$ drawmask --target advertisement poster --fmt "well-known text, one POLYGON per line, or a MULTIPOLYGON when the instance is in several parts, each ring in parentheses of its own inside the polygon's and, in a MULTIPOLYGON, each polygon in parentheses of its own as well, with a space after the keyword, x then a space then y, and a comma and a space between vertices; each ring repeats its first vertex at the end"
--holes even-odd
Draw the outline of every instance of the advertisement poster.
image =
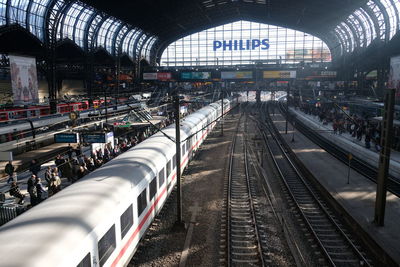
POLYGON ((155 80, 164 81, 171 80, 172 76, 172 74, 170 73, 157 72, 155 73, 143 73, 143 80, 155 80))
POLYGON ((388 89, 395 89, 396 91, 395 95, 396 103, 397 105, 400 101, 400 56, 395 56, 397 57, 391 57, 390 68, 388 84, 388 89))
POLYGON ((221 79, 251 79, 253 78, 253 74, 252 71, 237 71, 235 72, 221 72, 221 79))
POLYGON ((274 79, 279 78, 283 79, 288 78, 296 78, 296 71, 264 71, 263 74, 263 78, 266 79, 272 78, 274 79))
POLYGON ((186 80, 206 80, 211 78, 211 73, 209 72, 182 72, 181 75, 181 79, 186 80))
POLYGON ((12 85, 13 97, 14 104, 39 103, 38 86, 36 64, 36 60, 35 58, 10 55, 9 57, 10 63, 11 81, 12 85))

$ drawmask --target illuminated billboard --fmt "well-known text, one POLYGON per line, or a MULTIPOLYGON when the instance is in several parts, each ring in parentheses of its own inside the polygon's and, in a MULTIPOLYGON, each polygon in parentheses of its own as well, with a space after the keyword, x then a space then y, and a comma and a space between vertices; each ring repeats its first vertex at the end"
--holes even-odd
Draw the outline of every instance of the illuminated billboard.
POLYGON ((231 79, 252 79, 253 77, 253 72, 251 71, 233 71, 229 72, 221 72, 221 79, 226 79, 224 80, 231 79))
POLYGON ((296 78, 296 71, 264 71, 263 74, 263 78, 266 79, 276 79, 278 78, 283 79, 288 78, 288 79, 292 78, 296 78))
POLYGON ((9 57, 10 63, 11 81, 13 94, 13 98, 14 104, 39 103, 38 86, 36 64, 36 59, 31 57, 24 57, 20 56, 10 55, 9 57))
POLYGON ((181 75, 181 79, 184 80, 206 80, 211 78, 211 72, 182 72, 181 75))

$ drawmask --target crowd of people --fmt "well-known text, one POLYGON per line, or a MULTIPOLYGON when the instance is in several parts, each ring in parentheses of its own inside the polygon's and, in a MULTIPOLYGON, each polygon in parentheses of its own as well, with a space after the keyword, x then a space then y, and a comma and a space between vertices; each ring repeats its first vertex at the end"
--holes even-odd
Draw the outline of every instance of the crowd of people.
POLYGON ((374 121, 368 120, 354 114, 350 116, 341 111, 334 107, 313 106, 311 105, 305 104, 300 106, 300 109, 305 113, 311 115, 317 116, 322 124, 327 125, 331 122, 333 133, 336 134, 340 134, 347 133, 359 141, 364 141, 365 147, 369 149, 373 146, 376 151, 380 151, 381 131, 381 124, 374 121))
MULTIPOLYGON (((65 186, 74 183, 89 173, 100 167, 107 162, 133 147, 144 140, 149 136, 155 133, 156 129, 152 127, 142 131, 130 134, 120 138, 116 138, 113 146, 109 143, 90 151, 90 155, 85 155, 82 151, 82 146, 78 145, 76 148, 70 147, 66 154, 62 155, 57 155, 54 161, 54 167, 47 167, 41 178, 42 165, 38 160, 34 159, 30 162, 29 169, 31 175, 27 182, 27 189, 30 199, 31 206, 35 206, 45 199, 59 192, 62 188, 62 182, 61 178, 66 178, 67 182, 63 184, 65 186)), ((17 179, 17 173, 11 160, 5 167, 5 172, 8 176, 7 183, 10 185, 9 194, 15 198, 17 204, 24 205, 25 196, 21 191, 17 179)), ((173 121, 167 121, 162 123, 161 127, 164 127, 173 121)))

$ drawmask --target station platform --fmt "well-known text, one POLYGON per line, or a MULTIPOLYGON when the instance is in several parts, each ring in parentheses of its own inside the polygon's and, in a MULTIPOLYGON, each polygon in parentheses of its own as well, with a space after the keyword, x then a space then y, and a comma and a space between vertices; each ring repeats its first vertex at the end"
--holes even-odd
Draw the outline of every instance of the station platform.
MULTIPOLYGON (((289 145, 298 157, 305 165, 319 182, 319 183, 325 187, 338 202, 358 223, 367 234, 394 260, 400 265, 400 233, 398 225, 400 224, 400 199, 389 192, 387 196, 385 227, 378 227, 373 223, 374 215, 376 192, 376 184, 361 175, 355 171, 350 170, 350 183, 347 184, 348 167, 344 164, 312 142, 299 132, 294 129, 294 142, 291 142, 293 134, 293 127, 289 124, 288 134, 285 134, 285 118, 281 115, 276 114, 271 116, 275 124, 289 145)), ((364 148, 357 144, 353 144, 355 150, 362 152, 364 148)), ((308 120, 310 125, 314 123, 312 119, 303 116, 305 121, 308 120)), ((333 134, 326 134, 334 138, 333 134)), ((344 139, 344 137, 339 137, 336 139, 344 139)), ((346 143, 353 143, 347 140, 346 143)))
MULTIPOLYGON (((306 114, 299 110, 290 107, 290 113, 295 115, 299 119, 308 127, 312 130, 316 131, 320 135, 329 140, 337 144, 344 149, 355 156, 362 159, 378 169, 379 155, 379 151, 375 150, 374 146, 372 144, 370 149, 365 147, 364 139, 360 141, 353 137, 347 132, 340 134, 334 134, 332 124, 323 125, 316 116, 306 114)), ((400 181, 400 152, 398 151, 391 150, 390 170, 389 171, 392 176, 400 181)))
MULTIPOLYGON (((13 164, 17 172, 19 173, 29 169, 29 165, 32 159, 36 159, 40 162, 46 161, 60 154, 67 152, 69 148, 67 144, 62 144, 56 143, 51 145, 27 152, 14 156, 13 164)), ((4 172, 5 166, 8 162, 6 161, 0 161, 0 183, 7 181, 7 176, 4 172)))

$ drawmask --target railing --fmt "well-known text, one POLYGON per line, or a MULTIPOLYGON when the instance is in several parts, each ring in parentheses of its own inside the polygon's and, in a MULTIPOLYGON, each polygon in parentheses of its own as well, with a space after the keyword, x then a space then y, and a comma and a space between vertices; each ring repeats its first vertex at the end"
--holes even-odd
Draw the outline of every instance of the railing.
POLYGON ((15 218, 19 215, 24 212, 24 208, 17 205, 12 205, 14 206, 0 206, 0 226, 1 226, 5 224, 15 218))

